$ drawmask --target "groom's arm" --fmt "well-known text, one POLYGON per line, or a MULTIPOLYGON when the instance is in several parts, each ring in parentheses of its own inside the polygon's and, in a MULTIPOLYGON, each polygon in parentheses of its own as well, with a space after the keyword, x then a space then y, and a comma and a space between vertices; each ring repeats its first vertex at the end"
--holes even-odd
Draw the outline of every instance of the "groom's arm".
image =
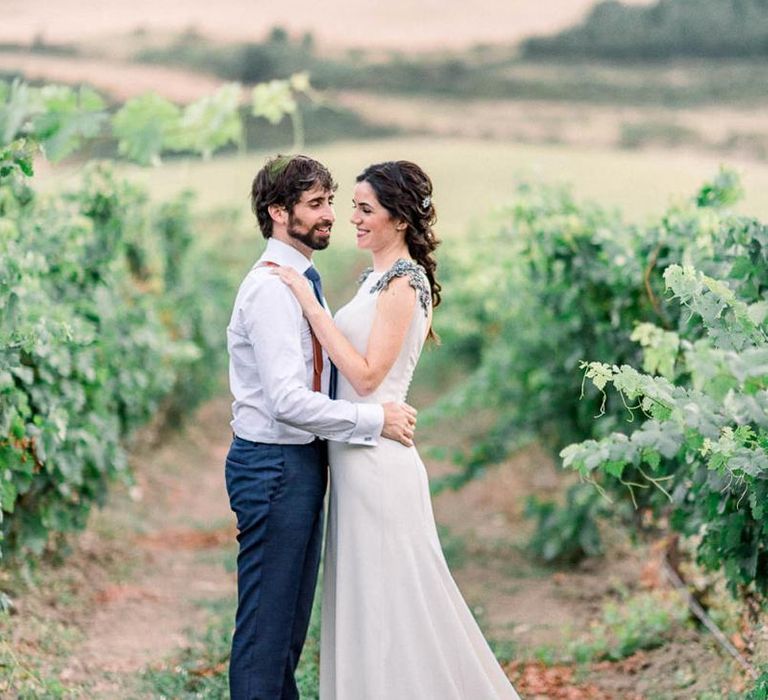
POLYGON ((253 348, 259 375, 267 404, 276 420, 327 439, 356 444, 375 445, 381 435, 384 422, 384 411, 381 405, 332 400, 328 396, 307 387, 307 367, 302 345, 302 314, 300 306, 291 292, 277 277, 269 276, 253 286, 240 307, 241 321, 253 348))

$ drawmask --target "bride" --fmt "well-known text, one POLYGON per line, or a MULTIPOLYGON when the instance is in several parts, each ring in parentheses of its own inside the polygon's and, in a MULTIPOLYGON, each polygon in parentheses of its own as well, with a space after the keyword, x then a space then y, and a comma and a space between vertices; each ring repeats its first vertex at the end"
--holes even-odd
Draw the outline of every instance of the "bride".
MULTIPOLYGON (((331 485, 325 558, 321 634, 320 696, 322 700, 483 700, 519 698, 491 652, 451 576, 440 547, 430 500, 427 473, 416 449, 384 438, 375 448, 329 442, 331 485)), ((438 242, 432 229, 435 219, 431 180, 420 167, 406 160, 371 165, 357 177, 351 221, 356 228, 358 248, 370 250, 373 267, 364 272, 356 296, 332 319, 318 302, 305 278, 286 266, 276 271, 295 294, 318 339, 339 371, 337 398, 360 402, 404 401, 425 339, 434 336, 431 325, 433 308, 441 301, 433 252, 438 242)))

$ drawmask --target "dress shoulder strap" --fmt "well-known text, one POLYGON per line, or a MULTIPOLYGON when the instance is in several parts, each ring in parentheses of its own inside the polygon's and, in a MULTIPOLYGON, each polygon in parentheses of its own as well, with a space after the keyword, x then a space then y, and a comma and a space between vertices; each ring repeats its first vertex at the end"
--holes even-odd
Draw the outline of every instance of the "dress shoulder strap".
POLYGON ((426 316, 428 316, 431 302, 431 291, 428 279, 425 271, 423 267, 412 261, 401 258, 397 260, 389 270, 383 274, 381 278, 372 286, 370 293, 375 293, 386 289, 390 282, 397 277, 407 276, 410 285, 417 293, 419 302, 426 316))
POLYGON ((358 286, 361 286, 373 271, 374 267, 369 267, 363 270, 357 281, 358 286))

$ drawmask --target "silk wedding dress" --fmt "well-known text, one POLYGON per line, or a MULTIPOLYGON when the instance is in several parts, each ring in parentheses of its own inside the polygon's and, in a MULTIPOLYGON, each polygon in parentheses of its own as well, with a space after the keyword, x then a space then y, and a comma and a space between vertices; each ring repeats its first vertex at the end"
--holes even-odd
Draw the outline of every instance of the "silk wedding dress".
MULTIPOLYGON (((331 481, 325 558, 321 634, 320 700, 520 700, 480 632, 449 571, 439 543, 431 504, 426 471, 416 449, 384 438, 374 447, 329 442, 331 481)), ((337 397, 357 402, 404 401, 426 336, 431 297, 424 269, 400 259, 389 271, 366 273, 355 297, 335 315, 336 324, 361 355, 365 353, 375 313, 378 293, 396 276, 407 275, 418 299, 400 354, 382 384, 368 397, 360 397, 341 375, 338 379, 337 397)))

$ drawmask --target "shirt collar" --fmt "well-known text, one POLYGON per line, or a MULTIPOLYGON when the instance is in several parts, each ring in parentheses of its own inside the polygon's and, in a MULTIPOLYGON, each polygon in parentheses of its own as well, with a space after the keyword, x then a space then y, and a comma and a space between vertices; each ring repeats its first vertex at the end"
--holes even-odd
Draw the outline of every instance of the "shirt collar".
POLYGON ((268 261, 292 267, 302 274, 313 264, 302 254, 294 248, 283 242, 272 237, 267 240, 267 246, 259 261, 268 261))

